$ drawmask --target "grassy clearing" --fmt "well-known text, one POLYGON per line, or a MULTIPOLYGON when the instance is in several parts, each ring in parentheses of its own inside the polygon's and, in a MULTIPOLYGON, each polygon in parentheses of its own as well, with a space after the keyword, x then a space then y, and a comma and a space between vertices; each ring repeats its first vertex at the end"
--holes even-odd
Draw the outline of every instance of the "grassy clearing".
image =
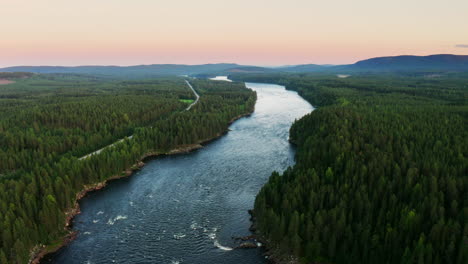
POLYGON ((189 104, 194 102, 194 100, 192 99, 180 99, 178 100, 184 103, 188 103, 189 104))

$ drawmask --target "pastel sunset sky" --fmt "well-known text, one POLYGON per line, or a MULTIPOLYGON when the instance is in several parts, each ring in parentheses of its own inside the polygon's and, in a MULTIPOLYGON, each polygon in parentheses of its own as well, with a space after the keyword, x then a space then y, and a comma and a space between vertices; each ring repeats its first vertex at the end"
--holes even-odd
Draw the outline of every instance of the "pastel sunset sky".
POLYGON ((27 65, 124 65, 170 63, 196 64, 226 62, 255 65, 278 65, 311 63, 324 64, 344 64, 371 57, 407 54, 423 55, 447 53, 456 54, 468 54, 468 0, 342 0, 237 0, 233 1, 211 0, 22 0, 0 0, 0 66, 27 65))

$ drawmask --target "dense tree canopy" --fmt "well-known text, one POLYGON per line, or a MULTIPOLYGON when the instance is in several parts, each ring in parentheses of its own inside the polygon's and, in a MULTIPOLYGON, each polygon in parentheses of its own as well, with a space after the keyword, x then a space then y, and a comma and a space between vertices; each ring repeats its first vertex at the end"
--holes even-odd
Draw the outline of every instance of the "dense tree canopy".
POLYGON ((285 255, 296 255, 305 263, 468 263, 468 257, 468 96, 468 77, 463 75, 416 75, 412 76, 390 75, 353 76, 343 79, 329 76, 285 74, 278 75, 236 76, 243 80, 279 83, 297 91, 318 108, 293 124, 290 134, 291 141, 297 144, 296 164, 281 175, 275 172, 256 198, 254 213, 259 231, 277 251, 285 255))
POLYGON ((163 153, 182 145, 198 143, 212 138, 224 132, 232 118, 252 112, 257 95, 242 84, 199 80, 189 80, 201 96, 199 103, 186 112, 184 99, 194 99, 194 95, 181 78, 165 78, 149 80, 116 81, 90 76, 56 75, 38 75, 0 87, 0 181, 0 263, 26 263, 30 257, 30 252, 36 245, 54 245, 64 234, 65 212, 73 206, 76 195, 84 186, 100 182, 129 168, 147 153, 163 153), (129 135, 133 137, 86 159, 80 157, 129 135))

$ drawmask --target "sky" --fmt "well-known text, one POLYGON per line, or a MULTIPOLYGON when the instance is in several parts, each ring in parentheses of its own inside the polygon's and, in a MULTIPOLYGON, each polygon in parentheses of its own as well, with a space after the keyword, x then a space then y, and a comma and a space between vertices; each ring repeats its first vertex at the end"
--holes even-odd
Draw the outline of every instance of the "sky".
POLYGON ((459 54, 468 55, 468 0, 252 0, 82 0, 0 0, 0 66, 29 65, 127 65, 168 63, 193 64, 229 62, 242 64, 267 66, 301 64, 347 64, 372 57, 400 55, 459 54))

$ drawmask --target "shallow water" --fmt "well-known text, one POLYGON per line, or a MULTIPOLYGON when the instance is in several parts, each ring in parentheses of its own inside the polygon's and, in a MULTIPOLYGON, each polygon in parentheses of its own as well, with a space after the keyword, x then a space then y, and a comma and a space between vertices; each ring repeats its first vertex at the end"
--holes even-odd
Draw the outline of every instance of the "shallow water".
POLYGON ((77 239, 45 262, 50 263, 189 263, 194 264, 227 263, 265 263, 261 249, 230 250, 238 244, 231 237, 249 235, 249 217, 247 210, 252 208, 256 194, 274 170, 281 171, 294 164, 294 149, 288 142, 289 129, 293 121, 312 111, 313 107, 293 91, 288 91, 282 86, 269 84, 247 83, 247 87, 257 91, 258 98, 255 111, 250 117, 242 118, 231 125, 229 133, 198 151, 188 154, 154 159, 133 176, 110 183, 108 187, 101 191, 92 193, 81 201, 82 213, 75 218, 74 229, 80 231, 77 239))

